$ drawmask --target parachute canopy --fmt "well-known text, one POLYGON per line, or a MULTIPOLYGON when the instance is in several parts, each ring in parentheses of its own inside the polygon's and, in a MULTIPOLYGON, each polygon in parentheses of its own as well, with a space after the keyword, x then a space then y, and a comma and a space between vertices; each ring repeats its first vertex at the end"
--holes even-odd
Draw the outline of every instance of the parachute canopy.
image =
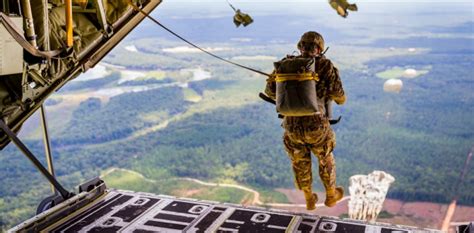
POLYGON ((404 77, 409 78, 413 78, 417 76, 418 74, 418 72, 414 69, 406 69, 403 74, 404 77))
POLYGON ((401 91, 403 84, 403 82, 399 79, 388 79, 384 84, 383 88, 385 92, 389 92, 398 93, 401 91))
POLYGON ((367 175, 355 175, 350 178, 350 184, 349 189, 350 195, 350 199, 348 204, 349 216, 352 219, 362 220, 375 222, 375 221, 382 209, 389 187, 396 179, 391 175, 382 171, 374 171, 367 175))

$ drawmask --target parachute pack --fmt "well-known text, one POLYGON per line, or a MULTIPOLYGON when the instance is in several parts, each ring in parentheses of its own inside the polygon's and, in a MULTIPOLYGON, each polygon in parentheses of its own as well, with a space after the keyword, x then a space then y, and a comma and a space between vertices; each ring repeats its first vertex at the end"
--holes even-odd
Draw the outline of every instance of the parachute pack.
POLYGON ((316 84, 319 79, 318 75, 315 71, 315 58, 297 57, 291 57, 291 56, 274 63, 275 72, 274 76, 276 83, 276 109, 278 113, 284 116, 303 116, 314 115, 319 113, 318 101, 316 88, 316 84))

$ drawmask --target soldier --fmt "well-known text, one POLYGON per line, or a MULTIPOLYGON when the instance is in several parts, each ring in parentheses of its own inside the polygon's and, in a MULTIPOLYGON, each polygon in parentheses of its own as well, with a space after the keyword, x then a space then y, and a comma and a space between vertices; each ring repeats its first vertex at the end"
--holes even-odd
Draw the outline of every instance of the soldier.
POLYGON ((330 0, 329 2, 332 8, 337 11, 337 13, 341 16, 345 18, 349 15, 348 10, 353 11, 357 11, 358 9, 356 4, 351 4, 346 0, 330 0))
MULTIPOLYGON (((315 58, 315 66, 314 71, 319 77, 319 81, 316 82, 316 89, 318 105, 320 110, 317 114, 306 116, 284 116, 282 126, 285 130, 283 138, 285 148, 291 160, 297 188, 303 191, 306 201, 306 206, 308 210, 313 210, 318 200, 317 196, 312 190, 312 182, 311 151, 319 159, 319 172, 320 178, 326 190, 326 195, 325 206, 332 207, 344 196, 344 191, 342 187, 336 187, 336 170, 335 163, 332 152, 336 144, 335 134, 330 127, 328 112, 324 103, 331 101, 335 101, 339 105, 344 104, 346 99, 337 68, 333 66, 332 62, 323 55, 324 43, 323 37, 319 33, 310 31, 303 34, 297 46, 301 53, 298 57, 309 58, 315 58)), ((265 92, 268 96, 274 100, 276 99, 276 87, 275 78, 271 77, 267 81, 265 92)))

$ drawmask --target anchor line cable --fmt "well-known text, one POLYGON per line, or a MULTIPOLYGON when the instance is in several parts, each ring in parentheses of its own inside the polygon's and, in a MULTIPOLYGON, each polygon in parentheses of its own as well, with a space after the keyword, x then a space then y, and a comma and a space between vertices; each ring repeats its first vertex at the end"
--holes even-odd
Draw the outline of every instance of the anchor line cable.
POLYGON ((221 57, 206 50, 198 46, 179 35, 173 31, 162 24, 157 20, 132 3, 130 1, 129 3, 133 8, 135 10, 141 13, 151 20, 156 24, 176 37, 180 39, 195 48, 215 58, 228 63, 239 67, 268 77, 272 77, 271 75, 258 70, 254 69, 226 59, 221 57))

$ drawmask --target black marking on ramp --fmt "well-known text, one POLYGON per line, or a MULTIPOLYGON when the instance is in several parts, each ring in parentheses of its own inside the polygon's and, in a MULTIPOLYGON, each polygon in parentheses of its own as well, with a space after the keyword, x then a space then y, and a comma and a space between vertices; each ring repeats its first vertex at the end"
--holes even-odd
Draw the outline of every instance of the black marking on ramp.
POLYGON ((218 211, 222 211, 222 212, 226 210, 227 210, 227 208, 221 207, 214 207, 214 210, 218 211))
POLYGON ((318 220, 315 219, 307 218, 303 218, 302 222, 313 223, 314 223, 318 220))
POLYGON ((152 231, 141 229, 137 229, 132 232, 134 233, 156 233, 156 231, 152 231))
POLYGON ((349 223, 344 223, 331 221, 323 220, 318 224, 316 232, 324 232, 345 233, 361 233, 365 232, 366 226, 362 225, 355 224, 349 223), (335 225, 336 227, 335 231, 331 231, 329 230, 331 225, 335 225), (324 231, 319 229, 323 229, 327 231, 324 231))
POLYGON ((91 233, 114 233, 118 232, 121 228, 122 227, 116 226, 112 227, 95 227, 88 231, 86 232, 91 233))
POLYGON ((198 215, 200 214, 188 212, 195 206, 202 206, 209 207, 206 205, 204 205, 196 203, 191 203, 179 201, 173 201, 173 202, 166 206, 163 210, 168 211, 180 213, 184 213, 189 214, 198 215))
POLYGON ((408 231, 404 231, 396 229, 384 228, 382 228, 381 233, 393 233, 391 232, 396 231, 398 233, 408 233, 408 231))
POLYGON ((314 227, 304 222, 302 222, 299 224, 298 231, 303 232, 310 232, 313 228, 314 227))
POLYGON ((317 219, 307 218, 303 218, 299 225, 297 230, 301 232, 311 232, 316 226, 317 219))
POLYGON ((153 221, 149 221, 145 223, 145 225, 150 226, 158 227, 168 229, 178 230, 182 230, 187 227, 187 225, 183 225, 171 223, 163 222, 153 221))
POLYGON ((198 233, 203 232, 209 228, 223 213, 226 209, 224 208, 218 207, 214 207, 212 211, 210 212, 196 224, 197 231, 198 233))
POLYGON ((159 201, 161 199, 147 198, 140 197, 137 201, 133 204, 128 205, 117 212, 113 215, 111 216, 121 218, 125 223, 131 222, 151 207, 159 201), (140 201, 144 203, 144 200, 148 200, 147 202, 142 205, 140 205, 140 201))
MULTIPOLYGON (((225 222, 219 227, 226 228, 238 230, 241 232, 285 232, 290 223, 294 216, 283 215, 272 213, 263 213, 271 216, 268 221, 261 223, 255 222, 251 220, 254 215, 262 212, 243 210, 237 210, 227 219, 229 220, 243 222, 242 224, 231 222, 225 222), (286 230, 274 228, 270 226, 275 226, 284 228, 286 230)), ((223 232, 221 230, 217 232, 223 232)))
POLYGON ((177 215, 167 214, 163 213, 159 213, 154 217, 155 219, 168 220, 180 222, 190 223, 191 222, 196 218, 192 217, 189 217, 177 215))

